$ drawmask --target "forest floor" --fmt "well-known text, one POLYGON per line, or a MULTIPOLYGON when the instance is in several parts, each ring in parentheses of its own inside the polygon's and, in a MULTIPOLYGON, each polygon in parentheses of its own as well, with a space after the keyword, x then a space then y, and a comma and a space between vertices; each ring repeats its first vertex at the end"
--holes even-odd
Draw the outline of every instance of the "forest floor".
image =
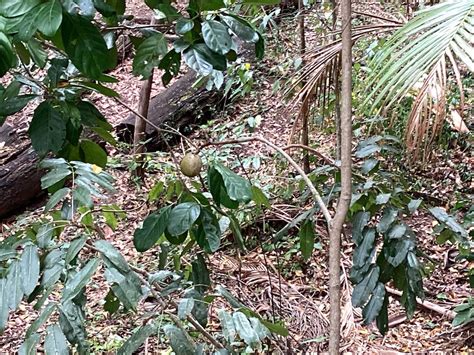
MULTIPOLYGON (((300 350, 322 350, 325 346, 329 305, 328 293, 327 234, 322 224, 317 228, 320 233, 319 246, 307 262, 303 261, 296 246, 296 237, 291 237, 272 248, 271 233, 260 228, 257 222, 245 230, 245 237, 254 245, 247 254, 237 253, 228 242, 211 258, 211 278, 215 284, 222 284, 247 306, 267 316, 278 315, 285 319, 293 340, 302 344, 300 350)), ((389 317, 391 325, 387 335, 383 338, 374 325, 363 326, 359 310, 353 310, 350 301, 351 286, 348 280, 343 287, 344 322, 343 335, 343 349, 348 352, 367 353, 446 351, 474 352, 474 329, 467 327, 453 329, 450 318, 421 303, 412 319, 407 319, 396 295, 390 296, 389 317)), ((282 93, 271 90, 276 80, 288 69, 279 64, 298 51, 292 38, 286 38, 286 51, 267 54, 267 60, 252 67, 256 84, 250 94, 229 104, 209 122, 193 133, 191 140, 197 145, 211 140, 227 139, 252 131, 281 146, 288 144, 293 125, 294 112, 288 112, 282 93), (248 120, 252 117, 261 120, 256 128, 249 127, 248 120)), ((133 245, 133 232, 154 207, 145 203, 148 192, 157 181, 165 178, 160 167, 173 165, 170 155, 165 152, 154 154, 144 184, 138 184, 132 179, 129 168, 133 161, 126 148, 111 149, 111 174, 115 177, 118 193, 109 198, 128 214, 115 231, 103 224, 105 238, 118 248, 131 264, 149 270, 156 268, 157 249, 138 254, 133 245)), ((433 268, 424 281, 426 301, 450 311, 471 293, 465 271, 472 265, 454 258, 455 251, 450 244, 438 245, 432 230, 436 223, 430 214, 421 211, 415 213, 408 222, 417 233, 417 246, 432 259, 433 268)), ((103 308, 103 300, 108 290, 105 279, 97 276, 87 290, 88 308, 87 328, 94 353, 111 353, 117 349, 143 319, 153 305, 144 301, 136 313, 123 313, 110 316, 103 308)), ((459 184, 460 166, 467 166, 472 171, 474 167, 473 153, 454 149, 446 159, 444 154, 438 154, 427 169, 418 171, 418 176, 427 188, 427 193, 446 203, 452 201, 459 192, 473 192, 473 183, 459 184)), ((262 186, 270 184, 284 186, 290 177, 271 151, 260 143, 251 143, 238 147, 218 149, 220 159, 239 169, 243 166, 254 182, 262 186)), ((0 354, 8 354, 16 352, 23 339, 27 327, 38 315, 29 304, 22 303, 19 310, 11 314, 6 331, 0 338, 0 354)), ((131 62, 128 58, 112 74, 120 80, 111 87, 121 94, 121 99, 132 107, 138 107, 140 82, 131 74, 131 62)), ((314 123, 310 139, 324 155, 332 155, 335 143, 334 133, 322 126, 314 123)), ((113 100, 91 97, 112 124, 117 124, 130 114, 113 100)), ((272 206, 259 220, 272 221, 276 224, 292 219, 300 207, 283 203, 272 206)), ((349 237, 343 240, 343 263, 345 270, 349 269, 353 245, 349 237)), ((147 343, 147 351, 154 353, 168 348, 158 339, 147 343)), ((32 219, 42 214, 40 208, 19 217, 32 219)), ((153 85, 153 96, 164 90, 158 78, 153 85)), ((179 158, 186 149, 184 140, 173 153, 179 158)), ((218 325, 214 307, 210 313, 210 325, 218 325)), ((275 350, 288 351, 286 342, 280 342, 275 350)), ((217 154, 213 149, 202 154, 217 154)))

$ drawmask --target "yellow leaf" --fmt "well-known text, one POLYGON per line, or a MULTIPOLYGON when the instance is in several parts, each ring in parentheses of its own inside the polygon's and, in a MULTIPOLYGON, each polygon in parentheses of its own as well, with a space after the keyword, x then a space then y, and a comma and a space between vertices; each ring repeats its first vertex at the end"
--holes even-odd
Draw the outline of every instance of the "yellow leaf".
POLYGON ((103 169, 100 167, 94 164, 91 165, 92 170, 95 174, 99 174, 101 173, 103 169))

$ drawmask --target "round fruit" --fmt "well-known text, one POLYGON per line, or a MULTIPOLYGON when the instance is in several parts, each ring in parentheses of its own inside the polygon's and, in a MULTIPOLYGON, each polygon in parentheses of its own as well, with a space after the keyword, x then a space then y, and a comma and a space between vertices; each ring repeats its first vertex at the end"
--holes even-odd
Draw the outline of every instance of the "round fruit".
POLYGON ((197 176, 200 172, 202 167, 202 163, 201 158, 197 155, 191 153, 187 153, 183 158, 180 164, 180 168, 182 173, 185 175, 189 177, 193 177, 197 176))

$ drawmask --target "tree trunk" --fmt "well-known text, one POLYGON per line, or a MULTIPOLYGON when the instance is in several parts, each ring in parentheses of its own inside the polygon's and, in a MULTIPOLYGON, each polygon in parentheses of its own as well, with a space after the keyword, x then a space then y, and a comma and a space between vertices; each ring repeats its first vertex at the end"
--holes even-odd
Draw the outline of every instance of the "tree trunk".
MULTIPOLYGON (((188 134, 199 124, 206 121, 211 118, 222 98, 222 93, 214 91, 209 91, 204 88, 196 89, 192 87, 197 78, 195 72, 190 71, 164 91, 151 99, 148 111, 148 121, 152 123, 147 125, 145 131, 145 137, 141 139, 147 142, 145 145, 148 151, 165 150, 166 146, 163 137, 169 142, 175 141, 178 136, 169 131, 178 131, 183 134, 188 134), (163 128, 161 134, 155 127, 163 128)), ((125 142, 132 143, 134 134, 136 128, 135 115, 132 114, 115 128, 116 129, 119 139, 125 142)))
POLYGON ((39 195, 41 191, 40 180, 42 173, 37 167, 39 159, 31 146, 30 141, 25 135, 19 134, 11 126, 4 124, 0 129, 0 142, 3 146, 0 149, 0 217, 6 216, 19 209, 39 195))
POLYGON ((351 0, 341 0, 342 9, 342 54, 341 58, 342 64, 341 112, 341 192, 335 215, 329 230, 330 245, 329 250, 329 272, 330 318, 329 351, 331 355, 339 354, 340 344, 340 320, 341 316, 340 299, 340 261, 341 235, 342 229, 349 206, 351 198, 351 178, 352 120, 352 50, 351 27, 351 0))

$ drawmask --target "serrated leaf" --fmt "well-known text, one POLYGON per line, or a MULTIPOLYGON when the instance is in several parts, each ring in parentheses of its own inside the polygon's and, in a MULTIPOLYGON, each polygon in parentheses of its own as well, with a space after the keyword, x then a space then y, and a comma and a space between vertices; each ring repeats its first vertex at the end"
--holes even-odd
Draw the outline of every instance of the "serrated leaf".
POLYGON ((21 257, 20 262, 22 277, 22 288, 23 292, 27 297, 31 294, 35 288, 38 282, 40 274, 40 264, 38 252, 38 248, 34 245, 27 245, 24 250, 21 257))
POLYGON ((178 305, 178 316, 180 319, 184 319, 189 315, 190 315, 194 307, 194 299, 192 298, 182 298, 178 305))
POLYGON ((76 297, 89 281, 97 269, 99 265, 99 259, 93 259, 88 261, 88 263, 67 282, 64 289, 61 300, 63 304, 64 303, 69 301, 76 297))
POLYGON ((367 304, 364 308, 362 312, 364 320, 364 324, 369 324, 375 320, 383 306, 385 297, 385 286, 379 282, 373 291, 371 298, 367 304))
POLYGON ((45 355, 69 355, 68 345, 67 347, 67 341, 64 335, 59 326, 55 324, 47 327, 47 333, 45 338, 44 347, 45 355))
POLYGON ((135 230, 133 242, 136 250, 140 252, 143 252, 151 248, 158 240, 164 232, 168 223, 169 217, 170 217, 171 207, 169 206, 160 210, 159 214, 153 213, 146 217, 146 219, 144 220, 142 228, 135 230))
POLYGON ((366 275, 362 281, 355 286, 352 295, 352 303, 354 307, 360 307, 364 305, 367 301, 370 295, 376 286, 378 281, 380 270, 379 266, 373 266, 370 270, 366 275))
POLYGON ((57 153, 62 147, 66 138, 66 122, 61 115, 60 111, 54 108, 49 101, 44 101, 36 108, 31 122, 29 128, 28 132, 30 136, 33 147, 40 154, 44 154, 51 151, 57 153))
POLYGON ((186 202, 178 205, 171 210, 169 217, 167 229, 171 236, 179 236, 187 232, 198 218, 201 212, 201 208, 199 204, 192 202, 186 202))
POLYGON ((224 55, 231 49, 232 44, 232 40, 228 32, 228 28, 220 22, 213 20, 207 20, 202 25, 202 34, 205 42, 210 49, 215 52, 219 54, 224 55))
POLYGON ((301 227, 298 235, 300 239, 300 248, 303 258, 307 261, 311 256, 314 248, 315 236, 315 232, 313 223, 311 220, 307 220, 301 227))

